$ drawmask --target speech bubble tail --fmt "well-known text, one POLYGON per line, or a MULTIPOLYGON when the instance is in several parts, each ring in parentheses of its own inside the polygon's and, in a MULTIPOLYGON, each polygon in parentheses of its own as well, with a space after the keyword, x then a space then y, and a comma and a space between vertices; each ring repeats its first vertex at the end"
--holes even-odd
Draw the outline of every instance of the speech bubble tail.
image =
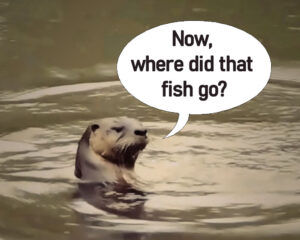
POLYGON ((167 138, 170 137, 174 135, 182 129, 186 124, 189 118, 189 114, 187 113, 179 113, 178 121, 177 122, 175 126, 171 132, 165 137, 163 138, 167 138))

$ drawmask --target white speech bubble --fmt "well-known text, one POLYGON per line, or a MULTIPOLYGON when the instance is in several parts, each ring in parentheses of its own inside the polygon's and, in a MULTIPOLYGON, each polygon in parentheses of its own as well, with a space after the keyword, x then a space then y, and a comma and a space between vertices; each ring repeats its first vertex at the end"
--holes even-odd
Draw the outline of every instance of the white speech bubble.
POLYGON ((153 28, 137 36, 126 45, 119 57, 117 67, 119 77, 121 82, 128 92, 147 105, 166 111, 179 113, 179 119, 174 129, 166 137, 172 136, 183 128, 187 122, 190 114, 205 114, 214 113, 230 109, 240 105, 255 97, 264 88, 268 81, 271 73, 271 63, 269 55, 261 43, 251 35, 241 30, 228 25, 213 22, 193 21, 186 21, 167 24, 153 28))

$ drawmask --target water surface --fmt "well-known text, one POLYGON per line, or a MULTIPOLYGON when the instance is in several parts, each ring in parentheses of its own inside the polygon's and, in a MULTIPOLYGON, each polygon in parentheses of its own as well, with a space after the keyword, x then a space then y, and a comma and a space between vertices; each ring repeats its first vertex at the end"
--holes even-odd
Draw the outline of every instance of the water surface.
POLYGON ((146 1, 142 3, 138 1, 90 1, 89 5, 82 5, 82 1, 0 1, 0 113, 0 239, 206 239, 300 239, 300 122, 299 1, 228 1, 222 4, 216 1, 146 1), (211 115, 193 116, 183 130, 171 138, 163 139, 170 131, 176 122, 177 115, 156 110, 147 106, 130 96, 121 85, 116 74, 116 61, 121 50, 131 38, 147 29, 160 24, 180 20, 209 20, 230 24, 251 33, 265 45, 271 56, 273 65, 271 80, 260 95, 246 104, 231 110, 211 115), (150 143, 139 158, 135 169, 148 192, 141 217, 125 217, 96 208, 81 198, 73 198, 77 188, 76 180, 73 175, 75 154, 78 140, 88 124, 100 118, 126 115, 138 119, 144 123, 149 130, 150 143))

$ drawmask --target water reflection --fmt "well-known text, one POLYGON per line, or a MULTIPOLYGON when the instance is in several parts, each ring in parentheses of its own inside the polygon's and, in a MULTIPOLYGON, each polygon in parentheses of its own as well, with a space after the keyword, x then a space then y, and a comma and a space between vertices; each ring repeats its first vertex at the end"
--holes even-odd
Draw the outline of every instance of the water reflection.
MULTIPOLYGON (((272 84, 272 79, 266 90, 254 101, 234 110, 236 118, 228 121, 226 115, 216 116, 214 120, 192 119, 182 132, 169 139, 161 139, 172 126, 171 120, 159 121, 152 115, 154 110, 142 116, 148 120, 144 123, 150 131, 151 139, 150 143, 137 162, 136 171, 143 181, 146 195, 121 191, 117 189, 106 190, 96 185, 78 185, 82 197, 73 198, 76 191, 76 180, 73 175, 74 165, 74 156, 78 139, 88 123, 99 116, 105 116, 107 109, 94 110, 85 121, 79 116, 80 121, 72 119, 77 112, 83 113, 82 109, 98 109, 100 104, 95 104, 95 98, 100 103, 107 102, 110 94, 122 112, 139 118, 134 100, 123 91, 118 83, 114 82, 87 85, 79 92, 77 85, 60 87, 61 91, 55 91, 51 88, 24 93, 6 95, 2 99, 11 108, 11 114, 15 114, 15 109, 25 108, 29 112, 36 112, 38 119, 43 115, 43 109, 56 117, 63 113, 49 110, 61 109, 80 98, 82 102, 74 109, 75 113, 65 111, 63 122, 37 127, 24 127, 2 136, 1 141, 2 148, 0 174, 2 182, 0 203, 4 206, 7 199, 14 199, 23 214, 29 214, 25 209, 34 209, 34 205, 48 206, 63 210, 65 231, 78 232, 83 235, 87 234, 92 239, 103 235, 107 236, 131 233, 145 233, 153 231, 164 233, 177 232, 199 234, 213 236, 216 229, 223 229, 226 234, 232 233, 251 236, 250 226, 257 228, 261 235, 271 233, 274 229, 270 226, 277 225, 278 235, 287 231, 293 234, 300 234, 295 224, 300 215, 298 211, 300 199, 299 140, 299 131, 298 116, 293 113, 293 107, 286 108, 286 113, 282 112, 283 105, 290 104, 287 99, 280 102, 273 102, 278 87, 283 91, 294 93, 297 89, 290 88, 286 85, 272 84), (248 123, 240 120, 248 113, 256 119, 248 118, 248 123), (278 115, 270 106, 277 107, 284 116, 278 115), (257 103, 263 103, 264 114, 257 107, 257 103), (136 111, 129 114, 131 108, 136 111), (87 228, 83 231, 81 224, 87 228), (90 234, 90 226, 94 230, 90 234), (282 120, 287 118, 289 123, 282 120)), ((50 207, 43 214, 42 218, 54 213, 50 207)), ((145 106, 141 105, 140 111, 148 110, 145 106)), ((24 223, 24 229, 30 227, 24 223)))

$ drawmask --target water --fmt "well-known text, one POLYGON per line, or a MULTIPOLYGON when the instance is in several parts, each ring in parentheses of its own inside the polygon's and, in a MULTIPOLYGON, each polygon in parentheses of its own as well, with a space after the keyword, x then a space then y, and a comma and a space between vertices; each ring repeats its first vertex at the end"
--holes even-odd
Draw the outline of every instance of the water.
POLYGON ((172 1, 158 2, 118 1, 108 2, 92 1, 87 6, 78 1, 0 1, 0 112, 0 239, 227 239, 299 239, 300 233, 300 106, 299 1, 227 1, 221 4, 214 1, 172 1), (251 101, 237 108, 217 114, 191 117, 187 125, 179 134, 167 139, 162 139, 174 126, 177 115, 156 110, 147 106, 130 96, 119 83, 115 67, 117 57, 125 43, 137 34, 153 26, 168 22, 183 20, 210 20, 230 24, 245 30, 260 39, 269 51, 273 63, 271 80, 261 94, 251 101), (87 125, 97 119, 122 115, 137 118, 149 128, 150 143, 138 159, 135 170, 149 193, 142 207, 143 217, 125 217, 96 208, 81 198, 74 197, 77 187, 73 172, 77 142, 87 125))

